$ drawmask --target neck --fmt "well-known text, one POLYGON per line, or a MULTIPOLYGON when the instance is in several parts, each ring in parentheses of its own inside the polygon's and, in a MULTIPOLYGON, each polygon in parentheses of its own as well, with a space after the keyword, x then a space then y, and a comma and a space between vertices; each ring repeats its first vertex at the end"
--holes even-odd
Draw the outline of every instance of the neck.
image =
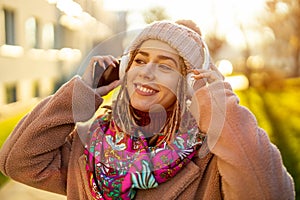
POLYGON ((159 110, 155 111, 146 112, 136 109, 131 106, 131 111, 134 117, 135 122, 136 124, 139 128, 145 135, 146 136, 150 137, 155 134, 158 133, 162 132, 163 128, 164 128, 166 123, 168 119, 172 115, 172 111, 159 110))

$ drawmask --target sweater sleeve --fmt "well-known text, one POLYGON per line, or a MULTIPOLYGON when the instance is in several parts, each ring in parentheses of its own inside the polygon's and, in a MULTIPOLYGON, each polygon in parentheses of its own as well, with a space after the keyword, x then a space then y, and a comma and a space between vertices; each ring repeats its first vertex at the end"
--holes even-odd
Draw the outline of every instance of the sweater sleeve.
POLYGON ((271 143, 265 131, 258 127, 255 117, 248 109, 238 104, 239 100, 232 90, 229 84, 225 82, 215 82, 208 86, 197 90, 192 100, 192 110, 198 110, 192 114, 198 119, 200 131, 207 133, 207 143, 211 152, 217 156, 217 165, 221 176, 222 186, 222 191, 225 199, 295 199, 294 185, 293 180, 282 163, 281 155, 277 147, 271 143))
POLYGON ((102 102, 102 98, 98 95, 76 75, 74 78, 62 86, 54 95, 50 96, 43 100, 29 113, 19 122, 2 147, 0 153, 0 169, 3 174, 15 180, 34 187, 45 190, 61 194, 66 194, 66 189, 67 169, 69 157, 71 149, 70 133, 74 130, 76 122, 81 121, 85 121, 92 117, 95 111, 102 102))

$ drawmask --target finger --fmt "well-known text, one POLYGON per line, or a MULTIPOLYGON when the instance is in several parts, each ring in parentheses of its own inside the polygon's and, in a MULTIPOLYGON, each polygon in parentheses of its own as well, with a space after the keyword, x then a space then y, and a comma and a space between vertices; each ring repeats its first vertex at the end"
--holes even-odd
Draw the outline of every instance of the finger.
POLYGON ((103 57, 105 56, 93 56, 90 60, 89 64, 90 66, 94 66, 96 62, 99 62, 100 65, 100 63, 104 58, 103 57))
POLYGON ((198 75, 194 75, 194 78, 197 80, 202 79, 206 79, 208 83, 211 83, 218 80, 219 80, 223 79, 221 78, 220 77, 215 74, 217 73, 210 71, 212 72, 202 73, 198 75))
POLYGON ((102 86, 96 89, 96 92, 101 96, 103 96, 107 95, 107 94, 118 86, 119 86, 121 82, 120 80, 117 80, 113 82, 108 85, 104 86, 102 86))
POLYGON ((213 64, 211 62, 210 66, 210 70, 211 69, 215 71, 219 71, 217 67, 213 64))
POLYGON ((83 75, 82 76, 82 80, 88 84, 89 86, 93 87, 95 77, 96 77, 100 76, 102 71, 95 63, 98 62, 100 66, 103 66, 103 56, 93 56, 90 60, 88 65, 83 75))
POLYGON ((93 56, 90 60, 88 65, 91 66, 93 66, 95 62, 94 58, 93 56))
POLYGON ((111 63, 115 68, 117 63, 118 65, 119 63, 119 59, 118 59, 115 57, 110 55, 109 58, 111 59, 112 63, 111 63))
POLYGON ((222 78, 223 81, 225 78, 223 75, 215 65, 211 63, 210 68, 217 73, 217 75, 221 78, 222 78))
POLYGON ((206 85, 206 81, 203 79, 198 79, 200 80, 196 80, 193 86, 193 88, 195 91, 200 88, 201 88, 206 85))
POLYGON ((100 66, 104 66, 102 65, 106 63, 110 63, 114 62, 115 58, 113 56, 107 55, 109 56, 93 56, 90 60, 89 65, 93 66, 96 62, 98 62, 100 66))
POLYGON ((211 70, 201 69, 193 69, 191 70, 186 71, 189 73, 193 73, 197 75, 201 73, 208 72, 211 70))
POLYGON ((110 65, 111 65, 115 68, 117 63, 118 63, 118 60, 114 57, 110 55, 106 55, 108 56, 94 56, 90 58, 89 64, 86 69, 83 75, 82 76, 82 80, 88 84, 89 86, 94 87, 94 85, 98 83, 98 79, 97 81, 96 78, 100 78, 104 70, 110 65), (98 65, 95 64, 98 63, 98 65))
POLYGON ((197 80, 205 78, 212 78, 213 77, 213 73, 211 72, 208 72, 204 73, 195 74, 193 77, 197 80))
POLYGON ((106 56, 104 56, 101 58, 102 59, 96 60, 99 64, 99 65, 105 69, 109 66, 116 67, 119 63, 118 59, 110 55, 106 56))

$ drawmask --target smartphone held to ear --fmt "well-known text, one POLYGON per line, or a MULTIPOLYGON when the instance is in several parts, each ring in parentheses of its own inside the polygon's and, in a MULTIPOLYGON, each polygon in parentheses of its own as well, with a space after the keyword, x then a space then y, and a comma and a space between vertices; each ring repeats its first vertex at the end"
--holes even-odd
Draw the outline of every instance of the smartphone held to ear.
POLYGON ((114 63, 115 65, 116 66, 110 65, 106 67, 108 68, 104 69, 102 66, 101 67, 97 61, 94 68, 94 72, 93 76, 94 80, 93 88, 98 88, 98 87, 107 85, 111 83, 116 80, 119 80, 119 72, 120 60, 118 63, 114 63))

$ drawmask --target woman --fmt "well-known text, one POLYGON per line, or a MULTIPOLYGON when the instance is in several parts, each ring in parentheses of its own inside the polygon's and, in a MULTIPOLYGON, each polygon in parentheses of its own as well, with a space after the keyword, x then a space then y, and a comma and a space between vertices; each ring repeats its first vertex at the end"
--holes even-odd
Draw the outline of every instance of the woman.
POLYGON ((295 199, 293 180, 282 164, 280 152, 269 140, 267 134, 257 126, 256 120, 250 111, 238 104, 238 99, 215 66, 210 61, 208 51, 198 28, 190 21, 179 21, 175 23, 162 20, 149 25, 132 41, 121 62, 121 81, 116 81, 108 85, 93 89, 94 80, 93 75, 95 61, 101 66, 118 64, 118 60, 111 56, 97 56, 92 58, 90 63, 82 77, 76 76, 62 87, 53 95, 44 100, 22 119, 1 149, 1 171, 6 175, 18 181, 40 189, 66 195, 70 200, 79 199, 295 199), (91 125, 83 123, 91 118, 102 102, 102 97, 112 90, 120 84, 119 93, 110 110, 96 118, 91 125))

